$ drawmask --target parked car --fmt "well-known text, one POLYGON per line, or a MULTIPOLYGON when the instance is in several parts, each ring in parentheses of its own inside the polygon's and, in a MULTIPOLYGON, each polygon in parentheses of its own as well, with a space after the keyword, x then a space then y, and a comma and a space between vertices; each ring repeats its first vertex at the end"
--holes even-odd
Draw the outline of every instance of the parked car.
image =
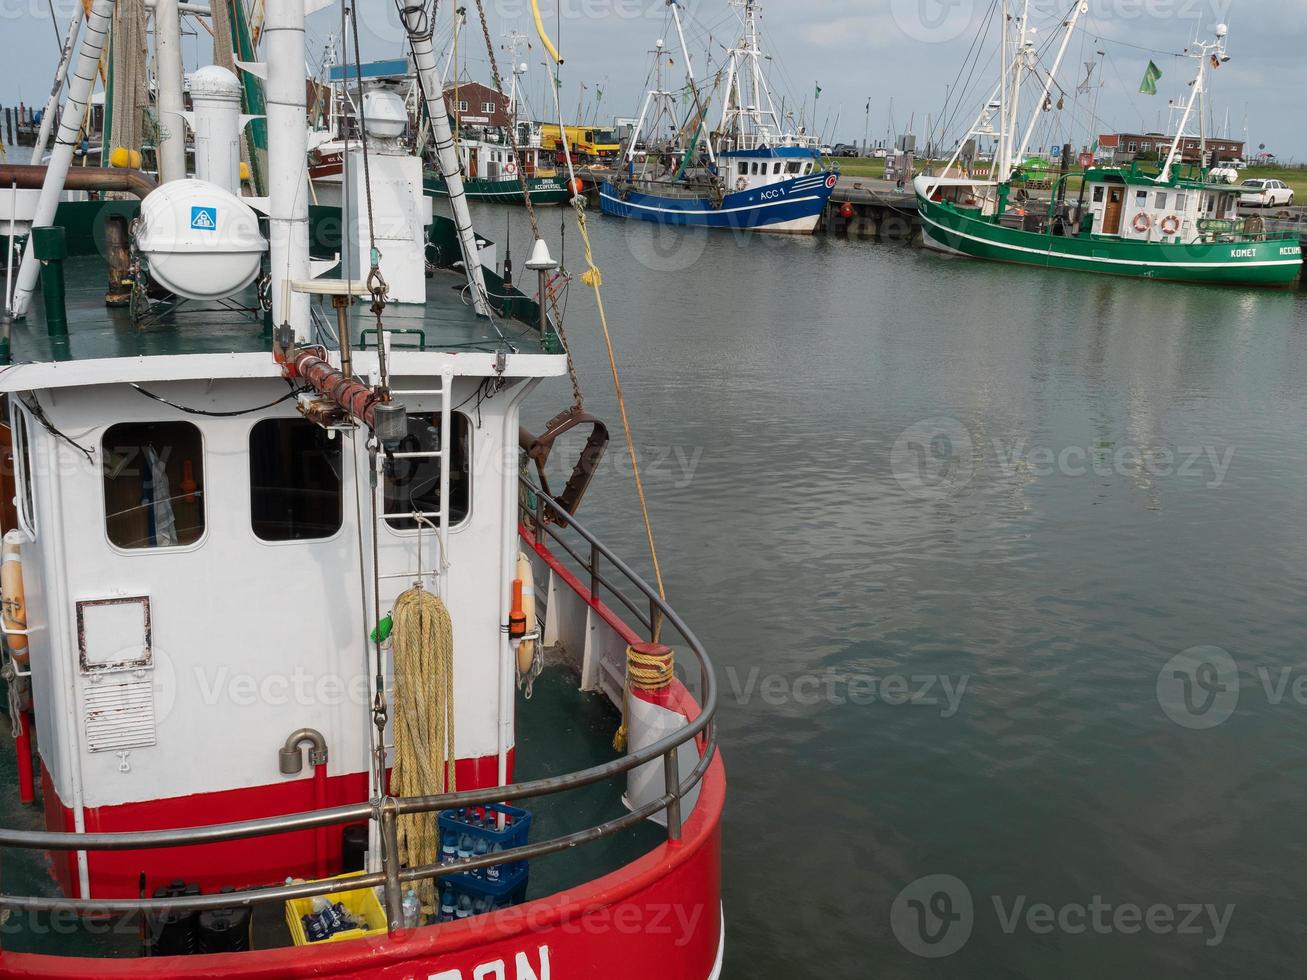
POLYGON ((1268 207, 1293 205, 1294 192, 1282 181, 1275 179, 1246 179, 1240 186, 1240 205, 1247 207, 1268 207))
POLYGON ((860 155, 858 147, 856 145, 845 143, 836 143, 832 149, 831 155, 835 157, 857 157, 860 155))

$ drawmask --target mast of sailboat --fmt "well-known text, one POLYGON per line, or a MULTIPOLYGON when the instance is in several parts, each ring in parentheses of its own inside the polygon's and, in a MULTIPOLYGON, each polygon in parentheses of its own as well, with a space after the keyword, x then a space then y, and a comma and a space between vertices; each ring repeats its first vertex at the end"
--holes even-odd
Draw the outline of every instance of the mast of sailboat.
MULTIPOLYGON (((1088 0, 1076 0, 1072 15, 1063 25, 1065 29, 1064 35, 1055 60, 1044 82, 1038 104, 1042 107, 1050 96, 1053 83, 1059 70, 1080 16, 1088 10, 1088 0)), ((1040 117, 1038 108, 1032 115, 1016 156, 1017 160, 1023 160, 1036 124, 1040 117)))
MULTIPOLYGON (((1215 42, 1197 42, 1197 53, 1191 56, 1198 59, 1198 69, 1186 107, 1164 164, 1156 180, 1157 183, 1167 183, 1170 179, 1171 170, 1179 154, 1190 117, 1196 105, 1204 96, 1206 74, 1209 60, 1218 65, 1230 60, 1225 51, 1225 42, 1228 32, 1227 26, 1223 23, 1217 25, 1215 42)), ((1200 165, 1204 164, 1200 156, 1200 165)))
POLYGON ((401 12, 401 20, 408 37, 422 94, 435 141, 439 168, 446 187, 452 209, 465 271, 471 289, 473 306, 478 315, 490 316, 490 309, 475 234, 465 193, 460 164, 450 125, 432 43, 432 19, 427 4, 406 5, 401 12))

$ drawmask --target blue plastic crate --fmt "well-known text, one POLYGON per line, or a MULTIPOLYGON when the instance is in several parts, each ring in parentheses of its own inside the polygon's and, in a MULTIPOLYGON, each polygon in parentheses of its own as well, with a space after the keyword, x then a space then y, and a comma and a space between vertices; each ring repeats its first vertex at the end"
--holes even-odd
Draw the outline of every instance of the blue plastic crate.
MULTIPOLYGON (((532 816, 529 811, 505 804, 487 804, 487 805, 442 811, 438 818, 442 864, 448 860, 451 838, 458 854, 458 844, 471 845, 474 854, 479 842, 486 851, 492 851, 496 846, 505 851, 523 846, 528 842, 532 816)), ((527 861, 513 861, 496 866, 499 880, 515 880, 527 867, 527 861)), ((469 872, 460 872, 457 877, 469 877, 494 883, 495 876, 488 868, 469 872)))
POLYGON ((439 883, 440 904, 439 921, 453 921, 462 918, 484 914, 525 902, 529 877, 529 870, 524 862, 518 862, 513 872, 503 875, 497 880, 490 880, 465 871, 441 879, 439 883), (447 910, 454 910, 451 915, 447 910))

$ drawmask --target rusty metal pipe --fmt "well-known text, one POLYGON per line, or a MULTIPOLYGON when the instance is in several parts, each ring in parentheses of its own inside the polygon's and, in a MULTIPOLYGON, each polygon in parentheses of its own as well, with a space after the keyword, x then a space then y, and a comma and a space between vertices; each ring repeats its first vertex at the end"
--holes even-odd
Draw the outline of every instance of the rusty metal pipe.
POLYGON ((387 452, 393 452, 408 430, 403 406, 379 396, 378 392, 335 368, 323 358, 312 352, 293 347, 287 353, 286 364, 289 376, 299 376, 319 394, 328 399, 372 431, 387 452))
MULTIPOLYGON (((71 167, 64 183, 64 190, 83 191, 126 192, 142 199, 158 186, 156 181, 148 175, 139 171, 110 169, 97 167, 71 167)), ((0 183, 7 188, 16 184, 20 189, 41 189, 44 183, 47 167, 42 165, 0 164, 0 183)))

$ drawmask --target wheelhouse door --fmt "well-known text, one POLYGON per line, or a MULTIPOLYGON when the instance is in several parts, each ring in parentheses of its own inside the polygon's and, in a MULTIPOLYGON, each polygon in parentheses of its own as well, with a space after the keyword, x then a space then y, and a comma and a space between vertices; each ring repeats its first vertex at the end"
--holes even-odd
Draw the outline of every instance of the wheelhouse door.
POLYGON ((1103 234, 1116 235, 1120 233, 1120 228, 1124 195, 1124 188, 1119 186, 1108 187, 1107 196, 1107 201, 1104 213, 1103 226, 1103 234))

